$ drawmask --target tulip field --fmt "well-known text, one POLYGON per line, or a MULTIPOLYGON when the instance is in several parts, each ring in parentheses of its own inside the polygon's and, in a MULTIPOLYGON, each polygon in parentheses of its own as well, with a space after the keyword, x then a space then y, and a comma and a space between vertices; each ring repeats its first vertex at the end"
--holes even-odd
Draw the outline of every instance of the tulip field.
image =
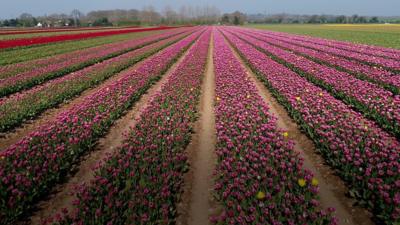
POLYGON ((0 224, 267 224, 280 225, 309 224, 321 225, 348 224, 400 224, 400 50, 252 28, 227 26, 184 26, 180 27, 149 27, 7 30, 0 30, 0 224))

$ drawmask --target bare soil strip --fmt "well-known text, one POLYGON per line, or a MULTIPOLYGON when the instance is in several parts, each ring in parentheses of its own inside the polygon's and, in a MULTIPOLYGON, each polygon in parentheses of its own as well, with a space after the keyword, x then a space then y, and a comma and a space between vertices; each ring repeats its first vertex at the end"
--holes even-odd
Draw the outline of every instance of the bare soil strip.
POLYGON ((124 138, 124 134, 128 132, 130 127, 134 127, 137 123, 141 115, 151 100, 153 95, 160 91, 171 75, 186 56, 188 52, 188 49, 171 68, 170 67, 160 80, 149 89, 146 94, 142 95, 140 99, 133 105, 125 115, 115 122, 107 134, 107 135, 100 139, 94 149, 90 153, 83 157, 81 162, 75 169, 76 172, 69 177, 67 182, 56 186, 53 192, 49 197, 38 204, 38 211, 34 213, 30 220, 30 224, 41 224, 42 220, 47 218, 57 212, 59 212, 64 208, 71 209, 74 196, 70 194, 74 191, 77 184, 86 183, 88 184, 94 177, 94 168, 109 155, 114 153, 120 145, 122 145, 124 138))
POLYGON ((213 38, 211 37, 208 55, 208 60, 205 75, 202 86, 202 94, 199 107, 200 109, 200 117, 195 126, 195 133, 192 138, 192 140, 187 149, 189 156, 189 162, 191 166, 191 170, 186 174, 184 192, 182 200, 178 207, 179 216, 176 224, 206 225, 209 224, 209 217, 213 212, 213 204, 212 194, 214 182, 212 177, 216 162, 215 148, 216 138, 215 124, 214 105, 215 81, 214 77, 213 52, 213 38))
POLYGON ((311 140, 304 134, 300 130, 296 123, 291 118, 283 106, 278 103, 268 90, 245 63, 231 46, 231 48, 237 58, 242 62, 242 66, 245 67, 249 78, 255 85, 260 95, 269 106, 271 112, 278 118, 277 123, 278 127, 289 132, 289 138, 295 142, 294 150, 300 153, 304 160, 304 167, 312 172, 319 183, 320 192, 319 193, 321 206, 324 208, 333 207, 336 209, 336 216, 340 225, 370 225, 374 224, 371 219, 371 213, 365 209, 358 206, 354 206, 356 200, 347 197, 348 190, 345 184, 335 173, 329 166, 324 163, 324 160, 321 155, 317 154, 315 146, 311 140))

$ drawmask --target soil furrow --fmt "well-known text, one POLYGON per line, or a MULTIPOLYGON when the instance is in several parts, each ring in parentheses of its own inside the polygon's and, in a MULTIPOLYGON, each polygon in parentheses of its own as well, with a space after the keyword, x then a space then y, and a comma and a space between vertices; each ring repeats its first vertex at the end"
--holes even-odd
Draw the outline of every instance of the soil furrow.
POLYGON ((202 87, 202 94, 200 104, 200 117, 195 125, 195 132, 187 149, 189 156, 189 163, 192 169, 186 174, 184 191, 182 201, 179 205, 178 210, 180 215, 176 224, 183 224, 204 225, 209 224, 209 217, 215 209, 212 197, 213 183, 213 173, 216 162, 215 148, 216 138, 215 126, 214 103, 215 84, 214 75, 214 68, 212 56, 213 52, 213 38, 211 38, 208 56, 208 60, 202 87))

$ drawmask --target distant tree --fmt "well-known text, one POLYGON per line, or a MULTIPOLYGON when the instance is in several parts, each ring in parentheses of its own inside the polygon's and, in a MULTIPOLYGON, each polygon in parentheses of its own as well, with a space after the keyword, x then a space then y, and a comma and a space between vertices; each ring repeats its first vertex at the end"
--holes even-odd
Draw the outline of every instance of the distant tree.
POLYGON ((375 16, 373 17, 368 21, 371 23, 379 23, 379 21, 378 17, 375 16))
POLYGON ((229 14, 225 14, 227 13, 223 14, 222 18, 221 19, 221 23, 224 24, 229 24, 230 23, 229 14))
POLYGON ((320 19, 318 15, 312 15, 309 20, 308 23, 313 23, 311 24, 320 23, 320 19))
POLYGON ((141 21, 142 22, 146 24, 153 25, 157 24, 159 23, 161 19, 161 15, 157 12, 156 12, 154 7, 152 6, 145 6, 141 12, 140 11, 139 17, 141 21))
POLYGON ((355 14, 351 16, 351 21, 349 22, 354 23, 358 23, 359 16, 356 14, 355 14))
POLYGON ((358 16, 358 21, 356 22, 361 23, 367 23, 367 21, 368 21, 366 17, 362 16, 360 16, 359 18, 358 16))
POLYGON ((240 24, 240 20, 238 16, 234 15, 233 25, 234 24, 235 25, 239 25, 240 24))
POLYGON ((109 21, 107 17, 103 17, 103 18, 98 19, 93 22, 93 26, 108 26, 112 25, 109 21))
POLYGON ((37 21, 36 20, 31 14, 27 13, 22 13, 19 17, 19 24, 25 27, 30 27, 35 26, 37 21))
POLYGON ((179 19, 179 15, 169 6, 166 6, 163 11, 163 14, 164 20, 166 24, 170 24, 177 23, 179 19))
POLYGON ((346 16, 342 15, 341 15, 337 17, 336 16, 335 23, 346 23, 346 16))
POLYGON ((79 24, 79 20, 85 15, 82 12, 77 9, 73 9, 75 10, 72 10, 70 16, 71 14, 71 16, 74 20, 74 26, 78 26, 79 24))
POLYGON ((19 20, 17 19, 10 19, 9 22, 9 26, 14 27, 15 27, 19 25, 19 20))

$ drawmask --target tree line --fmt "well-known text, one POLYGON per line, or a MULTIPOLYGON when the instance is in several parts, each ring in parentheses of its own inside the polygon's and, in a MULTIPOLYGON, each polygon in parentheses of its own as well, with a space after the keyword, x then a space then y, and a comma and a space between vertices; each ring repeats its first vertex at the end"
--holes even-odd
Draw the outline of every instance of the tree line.
POLYGON ((279 14, 257 14, 247 15, 248 22, 253 23, 267 23, 271 24, 275 23, 280 24, 294 24, 298 23, 305 24, 312 24, 335 23, 344 24, 354 24, 377 23, 400 23, 400 17, 388 17, 366 16, 362 16, 355 14, 350 16, 342 15, 327 15, 323 14, 319 15, 304 15, 288 14, 283 13, 279 14))
POLYGON ((309 15, 279 14, 246 14, 239 11, 222 14, 219 9, 213 6, 182 6, 178 9, 167 6, 158 12, 153 6, 145 6, 141 10, 133 9, 99 10, 89 12, 86 14, 76 9, 67 14, 64 13, 47 15, 35 17, 28 13, 22 13, 19 17, 0 21, 0 26, 11 27, 32 27, 36 26, 49 27, 80 26, 118 26, 141 25, 177 25, 190 24, 194 25, 209 24, 227 24, 240 25, 246 23, 308 23, 312 24, 327 23, 383 23, 387 22, 396 23, 400 23, 400 17, 376 17, 360 16, 356 14, 351 16, 339 15, 309 15))
POLYGON ((141 25, 169 25, 192 24, 196 25, 205 24, 213 24, 218 23, 221 17, 220 10, 213 6, 183 6, 176 10, 169 6, 167 6, 160 11, 158 11, 152 6, 147 6, 140 10, 134 9, 98 10, 89 12, 85 14, 75 8, 70 14, 61 13, 35 17, 28 13, 21 14, 18 18, 8 19, 0 21, 0 26, 25 27, 31 27, 39 25, 46 27, 81 26, 104 26, 141 25))

